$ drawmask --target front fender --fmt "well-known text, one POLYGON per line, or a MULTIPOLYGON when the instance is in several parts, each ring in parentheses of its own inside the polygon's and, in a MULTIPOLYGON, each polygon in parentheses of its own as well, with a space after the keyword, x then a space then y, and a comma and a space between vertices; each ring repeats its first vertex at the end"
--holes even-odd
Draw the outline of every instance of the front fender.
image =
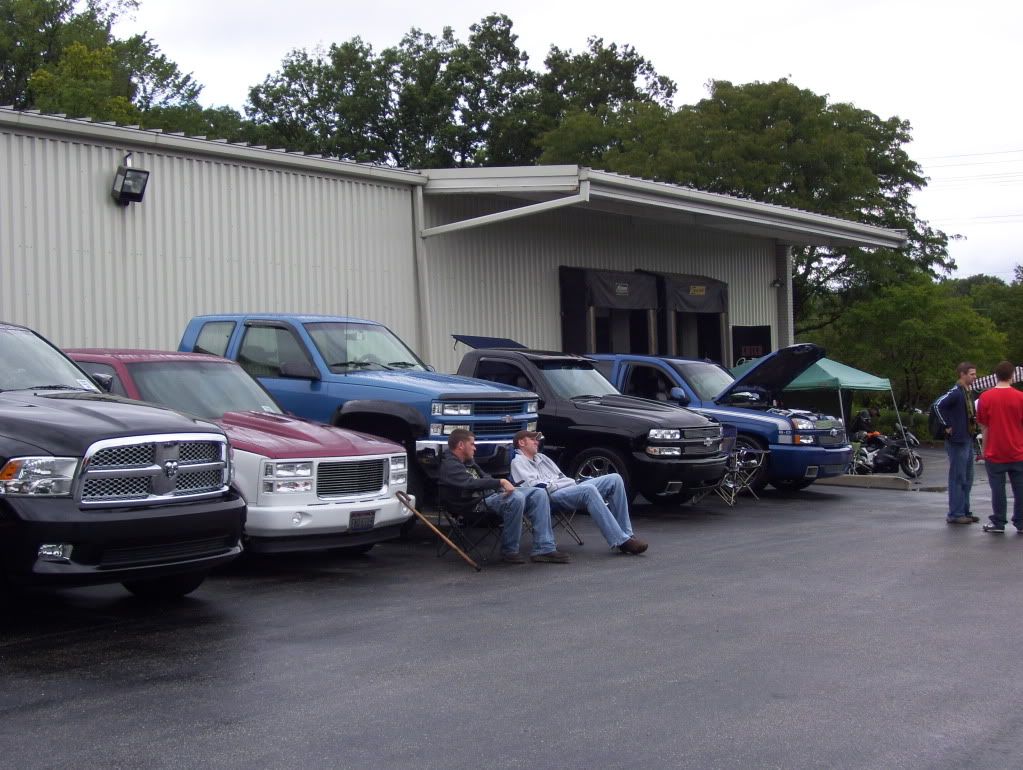
POLYGON ((428 426, 426 417, 419 411, 413 407, 399 402, 380 400, 352 400, 345 403, 338 411, 338 418, 357 416, 379 416, 384 415, 399 419, 410 427, 413 437, 427 436, 428 426))

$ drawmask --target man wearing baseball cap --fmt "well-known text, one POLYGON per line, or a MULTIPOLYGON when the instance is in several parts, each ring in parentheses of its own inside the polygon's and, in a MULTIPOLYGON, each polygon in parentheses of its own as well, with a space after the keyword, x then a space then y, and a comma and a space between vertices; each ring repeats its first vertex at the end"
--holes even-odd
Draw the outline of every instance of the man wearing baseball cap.
POLYGON ((590 478, 578 483, 565 475, 551 459, 538 451, 543 436, 540 432, 523 430, 514 435, 514 446, 518 451, 511 464, 511 474, 514 481, 524 486, 545 488, 550 496, 551 507, 557 506, 569 510, 587 510, 611 548, 626 554, 637 555, 647 550, 648 544, 634 536, 630 519, 627 498, 622 477, 616 473, 590 478))

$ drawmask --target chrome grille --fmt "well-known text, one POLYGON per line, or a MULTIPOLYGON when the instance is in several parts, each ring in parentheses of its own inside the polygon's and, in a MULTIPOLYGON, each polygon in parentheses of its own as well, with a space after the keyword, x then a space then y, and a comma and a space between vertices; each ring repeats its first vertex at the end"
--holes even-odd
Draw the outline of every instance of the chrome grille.
POLYGON ((481 416, 490 415, 507 415, 525 413, 526 402, 483 402, 483 403, 473 403, 473 414, 481 416))
POLYGON ((123 467, 151 465, 154 461, 155 455, 155 448, 152 443, 112 447, 95 452, 90 462, 91 467, 106 467, 110 466, 123 467))
POLYGON ((76 497, 83 506, 158 503, 185 498, 208 497, 223 493, 226 488, 228 473, 226 440, 221 434, 164 434, 128 437, 97 442, 86 453, 81 476, 76 485, 76 497))
POLYGON ((683 434, 683 438, 687 440, 692 440, 697 439, 701 440, 706 438, 719 439, 722 434, 720 426, 712 426, 712 427, 684 429, 683 434))
POLYGON ((218 470, 207 470, 195 472, 180 472, 177 477, 175 489, 173 494, 177 496, 217 488, 221 485, 222 471, 218 470))
POLYGON ((473 433, 478 437, 501 436, 509 438, 518 431, 526 428, 526 421, 517 421, 508 423, 502 422, 481 422, 475 423, 470 426, 473 433))
POLYGON ((137 477, 133 478, 115 478, 87 479, 84 484, 83 491, 83 499, 129 500, 143 499, 147 498, 150 492, 150 479, 146 477, 137 477))
POLYGON ((387 468, 386 459, 372 459, 370 460, 353 460, 337 462, 320 462, 317 467, 317 496, 323 498, 376 492, 384 487, 387 468))
POLYGON ((218 444, 211 442, 181 442, 179 455, 181 464, 189 464, 215 462, 221 460, 220 449, 218 444))
POLYGON ((829 433, 818 434, 818 440, 821 446, 827 447, 836 446, 840 446, 846 444, 846 436, 844 430, 838 430, 836 435, 832 435, 829 433))

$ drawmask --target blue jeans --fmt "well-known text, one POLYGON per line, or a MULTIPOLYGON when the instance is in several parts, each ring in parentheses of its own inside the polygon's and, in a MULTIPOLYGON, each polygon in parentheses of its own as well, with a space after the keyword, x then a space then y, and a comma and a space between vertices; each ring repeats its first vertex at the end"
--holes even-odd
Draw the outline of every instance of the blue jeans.
POLYGON ((523 514, 529 517, 533 527, 533 544, 531 554, 535 555, 553 552, 556 548, 551 524, 548 494, 541 488, 517 489, 510 494, 502 492, 490 495, 483 500, 487 508, 501 515, 503 522, 501 548, 502 553, 519 553, 523 514))
POLYGON ((949 462, 948 481, 948 488, 949 510, 947 515, 948 519, 970 515, 970 491, 972 487, 974 478, 974 443, 971 438, 970 442, 960 443, 945 441, 945 447, 949 462))
POLYGON ((1008 477, 1013 493, 1013 509, 1012 522, 1018 529, 1023 527, 1023 461, 1019 462, 1001 463, 986 461, 985 465, 989 483, 992 493, 992 504, 993 514, 989 518, 992 523, 1004 526, 1006 522, 1007 502, 1005 487, 1006 475, 1008 477))
POLYGON ((627 541, 633 534, 629 513, 628 502, 622 478, 619 474, 613 473, 588 479, 573 486, 558 490, 551 495, 551 503, 559 509, 568 510, 585 509, 597 525, 605 539, 611 547, 616 547, 627 541))

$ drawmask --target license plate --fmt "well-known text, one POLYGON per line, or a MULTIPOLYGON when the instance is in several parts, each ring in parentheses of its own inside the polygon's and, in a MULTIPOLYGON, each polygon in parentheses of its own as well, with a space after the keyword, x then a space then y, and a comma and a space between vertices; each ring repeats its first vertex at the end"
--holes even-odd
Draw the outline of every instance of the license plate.
POLYGON ((372 529, 375 521, 375 511, 358 511, 350 514, 349 527, 349 531, 362 531, 372 529))

